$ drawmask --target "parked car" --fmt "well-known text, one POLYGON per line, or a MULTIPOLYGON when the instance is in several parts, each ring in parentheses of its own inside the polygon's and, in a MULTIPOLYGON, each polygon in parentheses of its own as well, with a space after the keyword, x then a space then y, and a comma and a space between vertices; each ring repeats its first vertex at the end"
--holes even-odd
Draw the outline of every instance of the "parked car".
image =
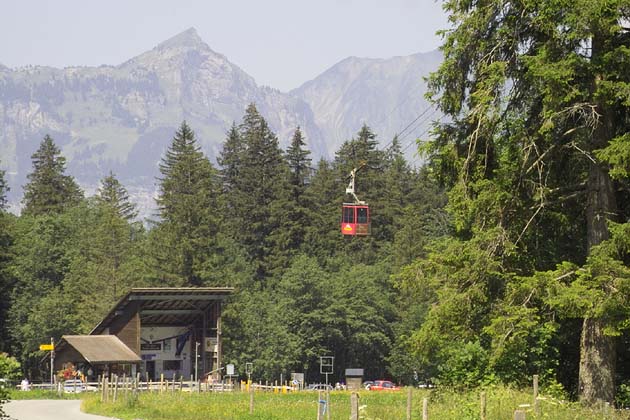
POLYGON ((307 386, 306 390, 310 391, 329 390, 333 390, 333 386, 329 384, 326 384, 321 383, 317 384, 311 384, 307 386))
POLYGON ((371 385, 369 389, 372 391, 393 391, 400 390, 400 388, 390 381, 384 380, 377 380, 371 385))
POLYGON ((86 391, 86 387, 84 383, 79 379, 70 379, 65 381, 63 385, 63 389, 64 393, 80 393, 84 391, 86 391))
POLYGON ((367 390, 369 390, 374 383, 374 381, 365 381, 362 383, 362 387, 367 390))

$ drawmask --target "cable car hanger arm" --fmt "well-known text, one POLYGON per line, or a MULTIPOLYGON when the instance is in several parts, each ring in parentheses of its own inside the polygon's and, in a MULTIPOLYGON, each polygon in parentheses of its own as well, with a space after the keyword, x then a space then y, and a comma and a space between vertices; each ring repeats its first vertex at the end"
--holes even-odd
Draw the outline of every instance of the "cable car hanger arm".
POLYGON ((365 205, 366 203, 358 198, 355 193, 355 183, 356 173, 360 170, 366 165, 367 161, 362 161, 360 165, 356 168, 353 168, 349 176, 350 180, 348 185, 346 188, 346 194, 351 194, 355 200, 355 204, 365 205))

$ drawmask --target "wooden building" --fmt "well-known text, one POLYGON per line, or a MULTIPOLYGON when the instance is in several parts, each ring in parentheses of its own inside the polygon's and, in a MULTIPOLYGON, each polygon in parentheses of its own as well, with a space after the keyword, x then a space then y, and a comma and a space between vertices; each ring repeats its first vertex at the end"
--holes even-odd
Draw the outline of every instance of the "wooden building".
POLYGON ((54 360, 56 373, 65 369, 75 372, 79 372, 90 380, 99 374, 112 372, 121 375, 125 373, 129 376, 136 371, 138 366, 141 362, 141 358, 117 337, 113 335, 64 335, 55 347, 56 355, 54 360))
MULTIPOLYGON (((162 374, 168 379, 184 377, 188 378, 195 373, 195 359, 197 359, 197 372, 200 379, 208 375, 220 378, 222 363, 221 317, 222 305, 227 297, 233 293, 233 288, 191 287, 187 288, 134 288, 123 297, 91 332, 90 336, 112 335, 138 357, 138 364, 130 364, 135 375, 137 368, 145 380, 158 380, 162 374)), ((57 348, 57 359, 68 362, 81 362, 88 359, 65 339, 66 345, 57 348)), ((120 352, 120 345, 114 346, 105 346, 102 350, 106 353, 99 356, 102 360, 108 359, 107 352, 120 352)))

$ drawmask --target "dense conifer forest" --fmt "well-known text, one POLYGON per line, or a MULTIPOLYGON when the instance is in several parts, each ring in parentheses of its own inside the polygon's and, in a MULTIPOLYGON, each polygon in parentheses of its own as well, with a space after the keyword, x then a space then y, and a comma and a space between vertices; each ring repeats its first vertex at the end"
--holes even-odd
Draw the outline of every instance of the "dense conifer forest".
POLYGON ((183 122, 161 160, 157 212, 151 221, 141 222, 125 188, 111 172, 95 195, 87 198, 65 168, 65 160, 52 138, 46 136, 34 154, 19 217, 5 212, 7 183, 0 174, 0 350, 17 357, 28 375, 38 375, 39 344, 64 334, 86 334, 124 293, 134 286, 233 286, 237 291, 225 308, 225 360, 244 370, 245 362, 255 362, 257 379, 273 380, 292 372, 305 372, 308 380, 319 380, 319 355, 334 355, 337 380, 345 368, 363 367, 367 378, 387 377, 406 384, 431 382, 462 387, 499 383, 522 386, 535 374, 553 391, 585 402, 630 400, 630 37, 628 4, 620 0, 579 1, 565 6, 553 2, 481 3, 454 0, 445 4, 454 28, 444 33, 444 63, 429 81, 432 102, 447 118, 436 122, 430 139, 417 144, 427 164, 413 169, 404 158, 397 138, 379 148, 376 134, 366 124, 340 147, 333 159, 313 162, 298 126, 287 150, 280 150, 277 137, 252 103, 226 134, 217 167, 203 155, 193 129, 183 122), (361 165, 355 190, 372 208, 372 229, 369 237, 343 237, 340 232, 340 212, 350 171, 361 165))

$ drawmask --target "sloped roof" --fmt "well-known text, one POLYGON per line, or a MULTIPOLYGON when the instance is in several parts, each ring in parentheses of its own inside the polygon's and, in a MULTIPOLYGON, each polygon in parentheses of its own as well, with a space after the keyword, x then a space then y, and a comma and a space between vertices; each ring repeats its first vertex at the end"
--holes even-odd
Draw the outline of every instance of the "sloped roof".
POLYGON ((129 305, 136 305, 143 325, 189 325, 215 302, 227 299, 235 290, 231 287, 164 287, 160 288, 133 288, 122 298, 90 333, 92 335, 102 334, 117 316, 123 313, 129 305))
POLYGON ((113 335, 63 335, 61 341, 58 351, 62 350, 65 342, 81 354, 83 358, 90 363, 132 363, 141 361, 140 357, 120 340, 119 338, 113 335))

